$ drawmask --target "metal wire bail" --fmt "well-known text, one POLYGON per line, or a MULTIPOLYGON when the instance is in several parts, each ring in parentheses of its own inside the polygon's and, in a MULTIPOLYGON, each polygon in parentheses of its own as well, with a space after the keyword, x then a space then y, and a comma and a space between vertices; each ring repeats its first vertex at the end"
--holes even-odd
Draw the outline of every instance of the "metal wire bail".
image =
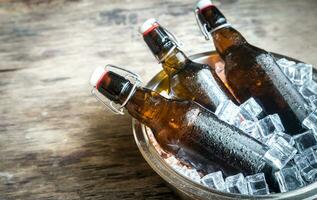
POLYGON ((105 66, 105 70, 111 71, 110 70, 111 68, 117 70, 119 70, 122 74, 122 72, 126 73, 124 76, 124 78, 132 78, 133 83, 132 81, 133 86, 129 94, 126 99, 121 105, 117 106, 113 105, 116 104, 112 101, 109 101, 109 103, 105 102, 102 98, 103 97, 99 97, 98 94, 99 93, 95 87, 91 90, 91 94, 107 108, 115 114, 122 115, 124 115, 123 109, 134 93, 137 87, 142 83, 141 79, 139 75, 132 72, 123 68, 108 64, 108 65, 105 66))
POLYGON ((207 24, 205 24, 203 25, 200 20, 199 17, 199 10, 197 7, 194 11, 196 21, 201 32, 204 36, 206 40, 210 40, 211 38, 211 36, 208 30, 207 29, 207 24))

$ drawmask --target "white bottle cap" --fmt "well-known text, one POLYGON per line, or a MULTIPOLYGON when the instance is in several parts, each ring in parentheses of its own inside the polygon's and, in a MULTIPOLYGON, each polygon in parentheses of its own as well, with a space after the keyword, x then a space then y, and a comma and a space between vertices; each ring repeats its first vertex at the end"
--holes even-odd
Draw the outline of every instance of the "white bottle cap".
POLYGON ((91 78, 90 79, 90 84, 94 87, 96 87, 100 81, 104 76, 107 72, 104 67, 100 67, 96 68, 92 74, 91 78))
POLYGON ((196 5, 196 7, 200 10, 201 10, 205 8, 213 5, 211 1, 209 0, 200 0, 196 5))
POLYGON ((155 27, 159 26, 158 25, 158 23, 156 19, 152 18, 151 18, 147 20, 140 26, 139 31, 140 33, 145 35, 148 32, 155 27))

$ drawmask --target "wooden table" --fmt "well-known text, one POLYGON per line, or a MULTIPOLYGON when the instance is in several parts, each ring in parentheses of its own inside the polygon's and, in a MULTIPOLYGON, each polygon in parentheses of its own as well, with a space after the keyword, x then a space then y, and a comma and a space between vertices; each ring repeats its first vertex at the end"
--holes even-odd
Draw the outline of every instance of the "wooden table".
MULTIPOLYGON (((176 198, 160 177, 150 168, 139 153, 133 138, 131 128, 131 119, 128 115, 118 116, 108 111, 91 96, 88 81, 94 68, 110 63, 118 65, 140 74, 145 82, 161 69, 143 42, 137 28, 146 18, 153 17, 158 18, 160 22, 179 37, 185 44, 184 50, 188 55, 213 49, 212 42, 206 42, 198 30, 193 14, 194 1, 187 0, 165 1, 127 0, 123 1, 61 0, 0 0, 0 159, 0 200, 23 199, 23 200, 50 199, 172 199, 176 198)), ((316 65, 317 61, 317 1, 313 0, 265 0, 224 0, 216 2, 227 16, 229 20, 252 43, 268 50, 288 55, 316 65)))

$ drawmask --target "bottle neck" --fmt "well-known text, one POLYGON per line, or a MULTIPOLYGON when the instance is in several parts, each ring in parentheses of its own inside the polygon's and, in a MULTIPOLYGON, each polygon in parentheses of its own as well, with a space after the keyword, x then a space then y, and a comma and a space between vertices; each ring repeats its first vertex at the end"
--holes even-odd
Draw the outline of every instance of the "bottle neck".
MULTIPOLYGON (((142 87, 137 87, 125 106, 131 116, 138 120, 147 126, 155 130, 160 129, 160 125, 165 123, 161 123, 165 115, 164 113, 168 111, 167 106, 168 100, 162 96, 158 93, 142 87)), ((119 99, 116 103, 122 104, 126 99, 130 93, 132 89, 133 85, 131 83, 130 86, 125 88, 127 89, 120 94, 119 99)))
POLYGON ((221 55, 225 54, 228 49, 232 47, 246 43, 246 41, 244 37, 235 29, 230 26, 231 25, 226 26, 224 25, 228 23, 225 17, 218 8, 212 5, 201 10, 200 11, 199 18, 202 24, 206 24, 207 26, 208 31, 211 33, 217 52, 221 55), (221 26, 225 26, 223 27, 221 29, 221 26))
POLYGON ((171 74, 178 70, 178 69, 182 68, 187 59, 186 55, 179 49, 177 45, 174 41, 161 26, 158 26, 150 32, 146 33, 146 35, 143 35, 144 40, 158 61, 162 63, 164 69, 167 74, 171 74))
MULTIPOLYGON (((99 92, 110 100, 117 104, 123 105, 124 104, 126 108, 132 116, 146 125, 151 128, 158 129, 158 124, 165 124, 163 123, 158 123, 166 111, 168 100, 162 96, 158 93, 145 88, 139 87, 135 87, 129 80, 122 76, 111 71, 106 71, 96 85, 96 88, 99 92)), ((168 115, 162 118, 167 118, 168 115)))
POLYGON ((188 60, 188 59, 184 53, 177 48, 175 48, 175 49, 171 51, 169 55, 167 56, 165 60, 162 61, 162 65, 164 70, 168 75, 172 75, 176 73, 179 69, 183 68, 188 60))
POLYGON ((163 58, 167 56, 165 55, 172 50, 171 49, 175 48, 176 46, 175 44, 165 31, 161 26, 157 26, 156 28, 149 32, 144 35, 143 36, 145 43, 147 44, 151 51, 158 60, 165 59, 163 58))
POLYGON ((133 86, 130 82, 130 81, 123 77, 111 71, 106 71, 102 77, 102 79, 97 83, 96 88, 99 92, 105 96, 110 100, 115 102, 116 103, 121 103, 121 99, 120 99, 122 94, 126 94, 126 91, 131 91, 133 86))

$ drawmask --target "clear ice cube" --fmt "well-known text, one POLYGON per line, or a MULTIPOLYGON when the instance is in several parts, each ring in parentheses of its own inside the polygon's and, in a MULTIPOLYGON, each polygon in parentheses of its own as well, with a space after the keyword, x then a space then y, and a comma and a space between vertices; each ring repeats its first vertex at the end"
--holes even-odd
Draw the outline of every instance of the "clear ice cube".
POLYGON ((316 135, 317 133, 317 110, 314 111, 307 116, 303 121, 302 124, 309 129, 311 129, 316 135))
POLYGON ((292 65, 285 68, 285 74, 295 85, 300 86, 305 84, 312 80, 312 65, 303 63, 297 63, 299 64, 292 65))
POLYGON ((261 135, 258 130, 255 122, 253 121, 247 120, 245 120, 241 122, 238 127, 240 129, 246 133, 254 138, 259 139, 261 138, 261 135))
POLYGON ((316 148, 317 146, 317 140, 314 133, 310 130, 309 130, 305 132, 294 136, 293 137, 295 141, 295 147, 297 148, 298 152, 302 152, 309 148, 316 148))
POLYGON ((278 138, 276 137, 281 137, 288 143, 289 143, 290 146, 293 146, 295 143, 295 141, 293 137, 283 132, 276 131, 266 137, 262 140, 262 142, 263 140, 266 145, 271 138, 271 141, 273 136, 275 138, 272 140, 276 140, 278 138))
POLYGON ((196 169, 191 169, 185 168, 187 169, 182 169, 184 170, 180 172, 181 174, 195 182, 200 183, 200 180, 201 178, 199 174, 196 169))
POLYGON ((277 181, 281 192, 285 192, 294 190, 301 187, 305 186, 305 182, 302 178, 300 173, 297 167, 295 166, 291 167, 285 168, 277 172, 275 172, 275 177, 277 181))
POLYGON ((317 95, 311 95, 313 96, 309 96, 308 99, 309 102, 312 109, 313 110, 315 110, 317 107, 317 95))
POLYGON ((242 173, 240 173, 235 175, 227 177, 225 180, 226 189, 228 192, 235 193, 244 194, 248 194, 248 192, 247 183, 242 173))
POLYGON ((313 182, 317 180, 317 153, 311 148, 309 149, 308 149, 304 152, 300 154, 298 154, 294 157, 294 161, 296 164, 300 172, 304 178, 307 182, 313 182))
POLYGON ((242 122, 247 121, 245 120, 252 121, 253 119, 253 117, 244 109, 239 108, 239 112, 237 114, 235 118, 234 124, 237 128, 238 127, 240 126, 242 122))
POLYGON ((226 189, 226 188, 222 173, 221 171, 217 171, 206 175, 202 178, 201 179, 201 183, 206 186, 210 188, 213 188, 221 191, 225 191, 226 189))
POLYGON ((264 137, 276 131, 282 132, 285 130, 280 118, 277 113, 272 115, 269 115, 262 119, 257 122, 257 127, 259 131, 262 136, 263 137, 264 137))
POLYGON ((303 86, 299 88, 299 92, 302 94, 304 98, 308 99, 309 97, 313 95, 317 95, 317 83, 314 81, 312 80, 310 81, 303 86))
POLYGON ((286 69, 291 66, 297 64, 293 61, 287 60, 286 58, 282 58, 282 59, 277 60, 277 64, 279 65, 283 72, 285 72, 286 69))
POLYGON ((240 110, 238 106, 234 104, 231 100, 226 100, 219 104, 215 112, 215 113, 218 117, 220 119, 232 125, 235 124, 236 118, 240 110))
POLYGON ((248 190, 249 194, 254 195, 264 195, 269 194, 269 190, 268 185, 265 178, 264 173, 259 173, 257 174, 248 176, 245 178, 247 182, 248 190))
POLYGON ((240 105, 240 109, 245 110, 253 119, 257 119, 257 118, 262 112, 263 111, 260 105, 256 102, 254 98, 250 98, 242 104, 240 105))
POLYGON ((176 165, 171 165, 173 169, 179 173, 184 176, 187 176, 185 175, 188 168, 185 166, 183 166, 175 164, 176 165))
POLYGON ((171 156, 165 159, 165 161, 170 165, 173 167, 174 165, 178 165, 179 162, 178 159, 177 159, 173 156, 171 156))
POLYGON ((297 152, 297 150, 289 144, 286 140, 281 137, 270 137, 266 142, 269 148, 269 150, 265 153, 264 158, 269 162, 276 168, 278 169, 282 169, 295 155, 297 152))
POLYGON ((292 146, 296 143, 295 142, 294 138, 290 135, 283 132, 276 131, 278 132, 275 133, 279 135, 285 140, 292 146))
POLYGON ((230 100, 226 100, 219 104, 215 112, 215 113, 218 117, 220 119, 232 125, 234 125, 237 127, 239 127, 242 122, 246 120, 252 120, 254 119, 248 111, 239 107, 236 105, 230 100))

